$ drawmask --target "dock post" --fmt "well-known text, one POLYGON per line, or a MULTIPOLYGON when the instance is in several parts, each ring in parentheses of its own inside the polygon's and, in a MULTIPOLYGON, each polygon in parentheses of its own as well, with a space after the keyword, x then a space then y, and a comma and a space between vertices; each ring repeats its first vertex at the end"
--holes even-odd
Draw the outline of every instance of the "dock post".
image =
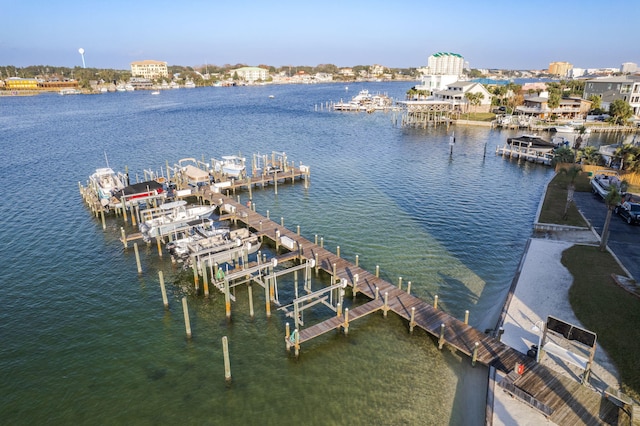
POLYGON ((228 346, 228 340, 227 336, 223 336, 222 338, 223 352, 224 366, 225 372, 225 379, 227 382, 231 381, 231 375, 230 364, 228 346))
POLYGON ((270 213, 268 209, 266 212, 266 215, 267 219, 270 219, 270 213))
POLYGON ((402 277, 399 277, 398 280, 398 288, 401 289, 402 289, 402 277))
POLYGON ((319 266, 318 253, 315 253, 315 275, 318 276, 319 272, 319 266))
POLYGON ((193 268, 192 266, 194 278, 194 284, 196 292, 199 290, 199 276, 197 268, 197 261, 192 261, 193 268))
POLYGON ((265 293, 266 313, 267 318, 270 318, 271 314, 270 299, 270 286, 271 288, 270 278, 266 278, 265 293))
POLYGON ((301 235, 300 226, 301 225, 297 225, 297 235, 299 236, 301 235))
POLYGON ((163 304, 165 308, 168 308, 168 302, 165 285, 164 280, 163 273, 164 272, 160 271, 158 273, 159 277, 161 293, 162 294, 163 304))
POLYGON ((295 340, 294 338, 295 343, 294 345, 295 349, 295 353, 296 359, 299 355, 300 344, 299 341, 299 332, 297 328, 294 331, 295 340))
POLYGON ((103 230, 106 230, 106 226, 104 210, 103 208, 100 210, 101 220, 103 230))
POLYGON ((386 319, 387 315, 387 311, 389 310, 388 305, 388 292, 385 292, 384 295, 384 302, 383 311, 383 315, 386 319))
POLYGON ((445 325, 446 324, 442 323, 440 328, 440 332, 438 344, 438 349, 442 349, 443 346, 445 342, 444 335, 445 329, 445 325))
POLYGON ((356 254, 355 259, 355 266, 358 267, 359 267, 359 256, 360 255, 356 254))
POLYGON ((358 289, 359 274, 355 274, 354 277, 352 289, 353 300, 354 298, 354 301, 357 295, 358 289))
POLYGON ((224 283, 225 304, 226 319, 230 319, 231 315, 231 304, 230 295, 229 282, 227 278, 225 276, 224 283))
POLYGON ((314 243, 316 245, 318 245, 318 236, 319 235, 315 234, 315 238, 314 243))
POLYGON ((290 325, 288 321, 285 325, 285 334, 286 350, 289 351, 290 349, 290 325))
POLYGON ((324 246, 324 239, 322 236, 320 239, 320 247, 323 248, 324 246))
POLYGON ((375 276, 378 277, 379 277, 379 265, 376 265, 375 272, 375 276))
POLYGON ((182 300, 184 318, 185 324, 186 334, 189 339, 193 336, 192 335, 189 317, 187 301, 186 297, 183 297, 182 300))
POLYGON ((253 320, 254 316, 254 311, 252 295, 252 285, 250 282, 247 287, 248 291, 249 305, 250 316, 253 320))
POLYGON ((332 266, 332 285, 336 283, 337 275, 336 269, 337 267, 336 263, 333 263, 332 266))
POLYGON ((376 286, 375 291, 375 299, 376 301, 379 297, 379 288, 380 287, 376 286))
POLYGON ((280 223, 281 221, 281 226, 284 227, 284 217, 281 216, 281 220, 280 223))
POLYGON ((204 296, 208 298, 209 296, 209 286, 208 273, 207 269, 206 264, 203 263, 203 269, 202 274, 203 278, 203 282, 204 296))
POLYGON ((139 209, 137 203, 136 205, 132 207, 131 216, 131 220, 132 226, 136 227, 136 220, 139 209))
POLYGON ((162 258, 162 250, 161 241, 159 237, 156 238, 158 254, 159 258, 162 258))
POLYGON ((259 231, 262 232, 262 221, 259 221, 259 231))
POLYGON ((434 309, 438 309, 438 299, 439 299, 438 295, 435 295, 434 298, 434 309))
POLYGON ((475 366, 477 359, 479 344, 479 342, 476 342, 473 349, 472 358, 471 363, 472 361, 472 366, 475 366))
POLYGON ((465 310, 465 312, 464 323, 468 325, 469 315, 469 310, 465 310))
POLYGON ((124 195, 122 198, 122 206, 123 218, 124 222, 126 223, 128 222, 127 215, 127 207, 125 197, 124 199, 124 195))
POLYGON ((409 325, 409 329, 410 333, 413 333, 413 331, 415 324, 415 319, 414 321, 415 315, 415 307, 412 307, 411 310, 411 315, 409 325))
POLYGON ((349 308, 345 308, 345 313, 343 326, 345 335, 348 334, 349 326, 349 308))
POLYGON ((338 317, 338 318, 342 316, 342 307, 341 303, 337 303, 336 308, 336 317, 338 317))
POLYGON ((139 252, 138 248, 137 243, 134 243, 134 249, 137 267, 137 271, 139 275, 142 274, 141 262, 140 259, 139 252))
POLYGON ((274 192, 276 196, 278 193, 277 185, 278 185, 277 171, 275 172, 274 173, 274 192))
POLYGON ((408 291, 406 291, 408 295, 410 295, 411 289, 411 281, 408 281, 407 290, 408 291))
POLYGON ((127 249, 128 247, 128 242, 126 236, 125 230, 124 227, 121 227, 121 238, 123 242, 124 248, 127 249))

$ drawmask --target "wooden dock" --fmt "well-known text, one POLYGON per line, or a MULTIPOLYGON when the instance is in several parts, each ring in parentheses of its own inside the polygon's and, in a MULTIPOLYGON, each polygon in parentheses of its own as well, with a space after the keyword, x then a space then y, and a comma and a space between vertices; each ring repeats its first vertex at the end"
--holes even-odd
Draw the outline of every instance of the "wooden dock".
POLYGON ((556 424, 622 424, 629 419, 629 407, 620 407, 604 397, 603 393, 561 375, 501 342, 498 337, 487 334, 452 316, 434 306, 410 294, 409 283, 402 289, 355 265, 309 240, 228 197, 219 201, 233 208, 231 218, 242 222, 263 237, 271 239, 280 248, 283 241, 294 241, 294 246, 287 247, 300 260, 315 259, 315 268, 321 269, 332 276, 332 282, 346 281, 354 293, 361 293, 371 299, 347 312, 338 311, 337 315, 285 336, 286 348, 294 347, 297 354, 300 345, 329 332, 342 330, 347 333, 351 322, 380 311, 386 316, 390 310, 406 320, 411 332, 416 326, 435 338, 439 348, 446 345, 468 356, 473 364, 477 363, 495 368, 509 376, 500 386, 514 397, 535 408, 556 424), (516 372, 519 365, 523 365, 522 374, 516 372))
MULTIPOLYGON (((236 190, 247 190, 251 199, 251 189, 257 186, 273 185, 277 194, 278 180, 302 178, 307 185, 308 170, 292 168, 288 173, 277 173, 231 181, 221 186, 207 185, 189 190, 187 196, 197 196, 201 201, 220 206, 222 218, 243 223, 261 237, 273 240, 277 251, 284 247, 289 252, 278 257, 278 261, 297 260, 316 269, 317 274, 321 269, 331 276, 332 287, 350 286, 354 295, 361 293, 371 300, 349 310, 338 308, 335 315, 319 323, 302 328, 296 313, 288 312, 287 316, 293 317, 296 327, 293 333, 284 335, 287 349, 294 348, 297 356, 301 344, 334 330, 348 333, 350 322, 380 311, 385 316, 392 311, 406 320, 410 331, 419 328, 432 336, 440 349, 446 345, 468 356, 473 366, 477 363, 497 369, 507 375, 498 385, 505 391, 542 413, 555 424, 627 424, 636 407, 617 404, 615 399, 604 398, 603 393, 554 372, 532 359, 499 341, 500 333, 487 334, 468 325, 468 317, 462 321, 437 308, 437 299, 430 304, 412 295, 409 281, 402 289, 402 281, 394 285, 380 278, 377 266, 375 274, 360 268, 356 257, 355 265, 340 257, 339 249, 334 253, 300 235, 300 227, 295 233, 254 211, 255 205, 244 205, 234 198, 236 190)), ((89 205, 97 207, 91 211, 98 215, 98 206, 80 184, 81 193, 89 205)), ((268 316, 273 300, 269 298, 270 286, 265 284, 265 296, 268 316)), ((124 242, 138 238, 134 235, 122 237, 124 242)), ((102 217, 104 229, 104 212, 99 208, 102 217)), ((247 270, 240 270, 241 275, 246 276, 247 270)), ((227 301, 227 316, 231 301, 227 301)), ((324 301, 317 299, 309 305, 324 301)))
MULTIPOLYGON (((333 277, 334 282, 344 279, 355 293, 360 293, 373 300, 350 311, 348 320, 351 321, 381 310, 385 313, 391 311, 408 321, 414 327, 418 327, 437 338, 440 346, 447 344, 484 365, 493 366, 499 370, 507 373, 513 370, 516 362, 526 362, 526 356, 502 343, 496 338, 478 330, 402 289, 351 263, 335 254, 278 224, 228 197, 223 197, 218 194, 211 194, 212 202, 225 205, 234 211, 233 218, 243 223, 261 236, 271 239, 278 247, 282 246, 283 237, 295 242, 295 247, 288 247, 301 259, 315 259, 315 267, 324 271, 333 277)), ((344 327, 345 319, 340 317, 334 317, 313 326, 299 331, 299 343, 303 343, 327 332, 344 327)))

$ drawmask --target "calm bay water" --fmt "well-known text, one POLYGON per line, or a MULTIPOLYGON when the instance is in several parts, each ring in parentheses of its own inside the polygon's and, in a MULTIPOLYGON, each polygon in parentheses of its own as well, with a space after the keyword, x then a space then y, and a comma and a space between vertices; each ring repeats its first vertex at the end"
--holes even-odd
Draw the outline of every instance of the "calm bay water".
MULTIPOLYGON (((314 110, 314 105, 351 97, 363 88, 401 98, 412 83, 373 83, 340 85, 182 89, 151 96, 148 92, 118 93, 93 96, 44 96, 0 99, 1 260, 0 357, 0 418, 4 424, 395 424, 483 424, 487 371, 446 350, 440 351, 422 331, 409 336, 406 324, 395 316, 375 315, 352 324, 348 337, 333 332, 304 346, 299 361, 287 355, 283 343, 285 316, 278 310, 267 320, 262 293, 254 292, 256 318, 250 320, 246 289, 239 289, 230 324, 226 322, 223 296, 214 292, 208 301, 194 293, 187 276, 157 254, 155 248, 142 248, 143 275, 137 276, 133 250, 125 251, 118 239, 121 221, 109 218, 106 232, 85 207, 77 189, 97 167, 105 167, 105 152, 111 167, 143 178, 143 169, 158 170, 185 157, 205 158, 285 150, 289 159, 311 166, 311 186, 280 184, 277 197, 271 189, 254 191, 253 198, 259 212, 283 219, 290 230, 299 225, 307 239, 319 235, 332 252, 338 244, 343 256, 373 271, 377 264, 388 281, 412 281, 412 292, 430 302, 437 293, 441 308, 460 318, 470 309, 470 322, 481 329, 493 327, 524 249, 544 186, 553 173, 550 168, 503 159, 493 153, 513 133, 472 127, 454 129, 457 143, 450 158, 448 141, 452 129, 403 129, 392 126, 392 114, 342 114, 314 110), (225 385, 220 338, 229 336, 233 383, 225 385), (194 337, 186 340, 180 298, 188 297, 194 337), (171 309, 164 311, 156 271, 165 272, 171 309)), ((291 282, 280 281, 280 300, 291 301, 291 282)), ((328 315, 320 312, 306 315, 308 321, 328 315)), ((593 143, 602 143, 604 137, 592 136, 593 143)))

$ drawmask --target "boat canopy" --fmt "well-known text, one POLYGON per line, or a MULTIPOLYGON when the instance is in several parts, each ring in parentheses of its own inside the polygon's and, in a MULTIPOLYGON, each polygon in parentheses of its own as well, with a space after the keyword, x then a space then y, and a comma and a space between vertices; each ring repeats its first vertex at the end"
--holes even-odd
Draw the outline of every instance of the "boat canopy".
POLYGON ((211 180, 208 172, 198 168, 192 165, 186 165, 183 170, 186 176, 191 183, 207 183, 211 180))

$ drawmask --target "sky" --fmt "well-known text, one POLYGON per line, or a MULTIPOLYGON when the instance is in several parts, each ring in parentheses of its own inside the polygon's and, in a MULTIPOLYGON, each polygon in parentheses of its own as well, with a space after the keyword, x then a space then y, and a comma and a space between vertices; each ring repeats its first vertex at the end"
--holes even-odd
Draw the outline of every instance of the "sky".
POLYGON ((392 68, 426 67, 428 55, 438 52, 453 52, 463 56, 471 68, 544 69, 553 61, 566 61, 579 68, 618 68, 624 62, 640 63, 640 0, 540 0, 536 1, 470 0, 390 0, 262 1, 240 0, 228 1, 198 0, 169 1, 163 0, 111 0, 107 2, 68 0, 33 0, 26 3, 0 0, 0 66, 11 65, 19 67, 42 65, 72 67, 84 65, 78 48, 83 48, 86 67, 128 70, 131 62, 150 59, 166 62, 170 65, 192 66, 233 64, 287 66, 334 64, 340 67, 378 64, 392 68))

